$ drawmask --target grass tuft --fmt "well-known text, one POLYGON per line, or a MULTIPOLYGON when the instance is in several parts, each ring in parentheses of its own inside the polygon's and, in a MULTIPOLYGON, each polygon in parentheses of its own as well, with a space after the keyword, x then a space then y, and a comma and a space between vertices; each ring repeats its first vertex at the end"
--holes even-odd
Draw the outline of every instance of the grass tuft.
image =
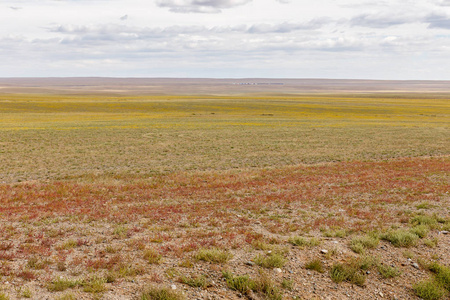
POLYGON ((388 232, 382 236, 383 239, 388 241, 393 245, 396 247, 409 247, 414 246, 419 238, 419 236, 413 233, 406 230, 400 229, 397 230, 388 232))
POLYGON ((288 242, 295 246, 302 247, 312 247, 317 246, 321 243, 320 242, 317 238, 312 238, 308 239, 304 237, 298 236, 293 237, 289 238, 288 242))
POLYGON ((259 266, 266 268, 279 268, 283 267, 286 262, 286 260, 281 254, 277 253, 269 253, 271 254, 263 255, 257 255, 254 260, 255 263, 259 266))
POLYGON ((207 279, 204 275, 200 275, 202 276, 187 277, 183 276, 179 278, 179 281, 192 287, 208 288, 206 287, 210 286, 210 284, 207 279))
POLYGON ((232 254, 227 251, 214 248, 212 249, 201 249, 195 254, 194 258, 197 260, 202 260, 207 262, 216 263, 224 263, 228 261, 232 258, 232 254))
POLYGON ((401 274, 400 270, 394 267, 388 265, 380 264, 378 266, 378 270, 382 277, 385 278, 393 278, 398 276, 401 274))
POLYGON ((365 249, 372 249, 377 247, 379 243, 379 238, 376 236, 370 235, 367 235, 363 236, 359 236, 352 238, 351 242, 350 243, 350 248, 355 252, 361 254, 365 252, 365 249))
POLYGON ((441 285, 439 282, 433 279, 427 279, 429 280, 422 281, 413 286, 413 288, 417 296, 425 300, 436 300, 443 299, 444 296, 446 296, 447 292, 441 285))
POLYGON ((316 271, 320 273, 324 273, 324 269, 322 261, 319 259, 313 259, 305 264, 305 269, 312 270, 316 271))
POLYGON ((141 296, 141 300, 181 300, 185 299, 185 297, 179 293, 168 288, 163 287, 159 287, 151 286, 153 287, 148 287, 143 291, 141 296))
POLYGON ((360 265, 359 265, 354 262, 344 264, 338 263, 333 265, 330 271, 330 277, 334 282, 339 283, 344 281, 349 282, 355 284, 359 286, 364 286, 366 278, 366 276, 362 273, 360 265))
POLYGON ((157 251, 152 248, 144 251, 144 255, 143 256, 146 261, 150 264, 159 264, 161 261, 162 257, 157 251))

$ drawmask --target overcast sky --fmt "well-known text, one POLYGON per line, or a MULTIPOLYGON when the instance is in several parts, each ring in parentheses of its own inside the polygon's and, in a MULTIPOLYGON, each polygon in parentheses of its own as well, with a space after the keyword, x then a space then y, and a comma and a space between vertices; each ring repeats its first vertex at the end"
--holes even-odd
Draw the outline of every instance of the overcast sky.
POLYGON ((439 79, 450 80, 450 0, 315 0, 311 1, 295 0, 1 0, 0 5, 0 77, 97 76, 128 77, 213 77, 217 78, 264 77, 386 79, 439 79))

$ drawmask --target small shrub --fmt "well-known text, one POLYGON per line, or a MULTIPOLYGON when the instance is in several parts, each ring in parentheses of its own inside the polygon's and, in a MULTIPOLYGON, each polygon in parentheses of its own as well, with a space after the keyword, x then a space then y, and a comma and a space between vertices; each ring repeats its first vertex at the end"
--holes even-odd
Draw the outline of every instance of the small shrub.
POLYGON ((312 247, 316 246, 320 244, 320 242, 318 239, 314 238, 307 239, 307 238, 299 236, 295 236, 297 237, 293 237, 289 238, 288 242, 295 246, 302 247, 312 247))
POLYGON ((437 246, 438 242, 438 238, 435 238, 431 239, 426 239, 423 241, 424 245, 425 245, 431 248, 435 248, 437 246))
POLYGON ((210 284, 207 279, 203 274, 202 276, 186 277, 180 277, 179 281, 192 287, 198 287, 205 288, 209 286, 210 286, 210 284))
POLYGON ((427 225, 431 227, 435 227, 437 225, 438 221, 436 216, 422 215, 418 215, 411 219, 410 223, 414 225, 427 225))
POLYGON ((324 270, 322 261, 318 259, 315 259, 305 264, 305 269, 312 270, 314 270, 320 273, 324 273, 324 270))
POLYGON ((365 249, 369 249, 368 248, 372 249, 377 247, 379 243, 379 238, 375 236, 367 235, 365 236, 360 236, 352 238, 351 242, 350 243, 350 248, 355 252, 360 254, 364 253, 365 249))
POLYGON ((388 232, 384 236, 383 234, 383 239, 387 240, 388 241, 393 245, 396 247, 409 247, 414 246, 419 238, 417 235, 408 231, 400 229, 397 230, 388 232))
POLYGON ((428 233, 430 229, 428 225, 420 224, 422 225, 419 225, 415 226, 410 229, 410 232, 417 235, 420 238, 425 238, 428 233))
POLYGON ((120 239, 127 238, 129 235, 129 231, 127 227, 122 225, 119 225, 114 229, 113 234, 118 238, 122 238, 120 239))
POLYGON ((263 294, 266 299, 273 300, 282 300, 282 294, 279 289, 270 278, 268 275, 261 271, 258 277, 254 282, 254 286, 253 290, 256 292, 263 294))
POLYGON ((254 283, 250 278, 248 275, 236 276, 235 277, 232 273, 224 271, 226 272, 223 272, 223 276, 226 280, 227 286, 232 290, 238 291, 244 295, 248 293, 249 291, 254 289, 254 283))
POLYGON ((162 258, 162 257, 157 251, 152 248, 144 251, 144 255, 143 256, 145 260, 147 260, 148 263, 153 264, 159 264, 162 258))
POLYGON ((2 293, 0 293, 0 300, 9 300, 10 299, 6 294, 2 293))
POLYGON ((342 238, 346 237, 349 233, 346 229, 336 229, 332 230, 328 230, 323 233, 324 236, 327 237, 337 237, 342 238))
POLYGON ((53 292, 56 291, 63 291, 70 288, 74 288, 81 284, 80 283, 80 282, 75 280, 71 280, 60 278, 56 278, 49 283, 47 287, 48 290, 53 292))
POLYGON ((416 209, 429 209, 433 207, 433 205, 431 205, 431 204, 427 202, 425 202, 418 204, 416 207, 416 209))
POLYGON ((385 278, 393 278, 400 275, 402 273, 396 268, 388 265, 380 264, 378 266, 378 270, 382 277, 385 278))
POLYGON ((154 287, 148 287, 143 291, 141 296, 141 300, 181 300, 186 299, 182 295, 168 288, 162 287, 156 287, 152 286, 154 287))
POLYGON ((447 293, 445 289, 439 284, 439 282, 433 279, 427 279, 429 280, 422 281, 416 284, 413 288, 417 296, 425 300, 438 300, 443 298, 447 293))
POLYGON ((450 291, 450 268, 448 267, 443 266, 435 262, 433 262, 433 263, 429 265, 429 269, 433 272, 435 273, 435 277, 437 281, 441 283, 441 285, 449 291, 450 291))
POLYGON ((371 256, 364 256, 360 258, 353 262, 358 269, 364 270, 368 270, 377 265, 379 265, 379 260, 377 257, 371 256))
POLYGON ((48 264, 49 266, 50 262, 49 260, 40 260, 36 257, 32 257, 28 260, 27 264, 27 268, 28 267, 32 269, 39 270, 44 269, 48 264))
POLYGON ((90 278, 82 282, 83 290, 84 292, 93 293, 100 293, 105 291, 106 289, 105 285, 104 284, 106 283, 106 279, 94 276, 95 277, 90 278))
POLYGON ((254 260, 257 265, 266 268, 279 268, 283 267, 286 262, 285 258, 280 254, 276 253, 271 253, 267 255, 257 255, 254 260))
POLYGON ((213 248, 215 249, 200 249, 194 257, 195 259, 215 263, 224 263, 231 259, 232 258, 232 254, 227 251, 222 250, 213 248))
POLYGON ((68 250, 68 249, 72 249, 76 247, 77 247, 77 241, 73 240, 74 239, 70 239, 68 240, 62 244, 58 246, 57 245, 57 249, 68 250))
POLYGON ((284 277, 281 283, 282 288, 287 289, 285 290, 290 290, 290 292, 293 288, 293 282, 292 280, 284 279, 284 277))
POLYGON ((252 291, 262 294, 266 299, 277 300, 282 300, 282 294, 279 289, 265 273, 261 272, 260 273, 258 278, 254 280, 249 277, 248 275, 236 276, 229 272, 223 272, 223 277, 226 279, 227 285, 230 289, 237 291, 247 296, 249 292, 252 291))
POLYGON ((337 283, 339 283, 345 281, 355 284, 359 286, 363 286, 365 282, 366 278, 356 266, 352 264, 339 264, 339 263, 333 265, 330 271, 330 276, 333 281, 337 283))
POLYGON ((21 293, 21 296, 24 298, 32 298, 32 293, 30 289, 29 288, 25 288, 21 293))

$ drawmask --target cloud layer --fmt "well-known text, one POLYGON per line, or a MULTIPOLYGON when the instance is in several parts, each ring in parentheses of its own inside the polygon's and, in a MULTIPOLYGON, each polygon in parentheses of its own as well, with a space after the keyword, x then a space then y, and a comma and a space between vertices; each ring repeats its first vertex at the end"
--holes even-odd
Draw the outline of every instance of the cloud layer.
POLYGON ((128 0, 125 6, 123 0, 59 0, 43 0, 38 4, 31 0, 5 0, 4 10, 0 10, 0 58, 2 62, 0 76, 102 76, 249 77, 317 77, 340 78, 417 79, 450 79, 450 8, 448 0, 361 1, 351 0, 340 1, 320 0, 313 2, 274 0, 158 0, 146 2, 148 6, 142 8, 142 0, 128 0))
POLYGON ((157 0, 156 3, 159 7, 163 7, 168 8, 173 12, 180 13, 219 13, 223 9, 230 8, 246 4, 253 0, 157 0))

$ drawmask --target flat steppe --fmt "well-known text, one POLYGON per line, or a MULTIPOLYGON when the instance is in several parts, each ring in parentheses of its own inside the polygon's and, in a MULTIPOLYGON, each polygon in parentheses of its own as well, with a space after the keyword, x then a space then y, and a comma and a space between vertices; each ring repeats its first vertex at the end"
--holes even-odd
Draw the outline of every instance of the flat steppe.
POLYGON ((0 299, 365 299, 448 299, 450 287, 450 185, 450 82, 420 81, 375 81, 296 79, 178 79, 30 78, 0 80, 0 299))

